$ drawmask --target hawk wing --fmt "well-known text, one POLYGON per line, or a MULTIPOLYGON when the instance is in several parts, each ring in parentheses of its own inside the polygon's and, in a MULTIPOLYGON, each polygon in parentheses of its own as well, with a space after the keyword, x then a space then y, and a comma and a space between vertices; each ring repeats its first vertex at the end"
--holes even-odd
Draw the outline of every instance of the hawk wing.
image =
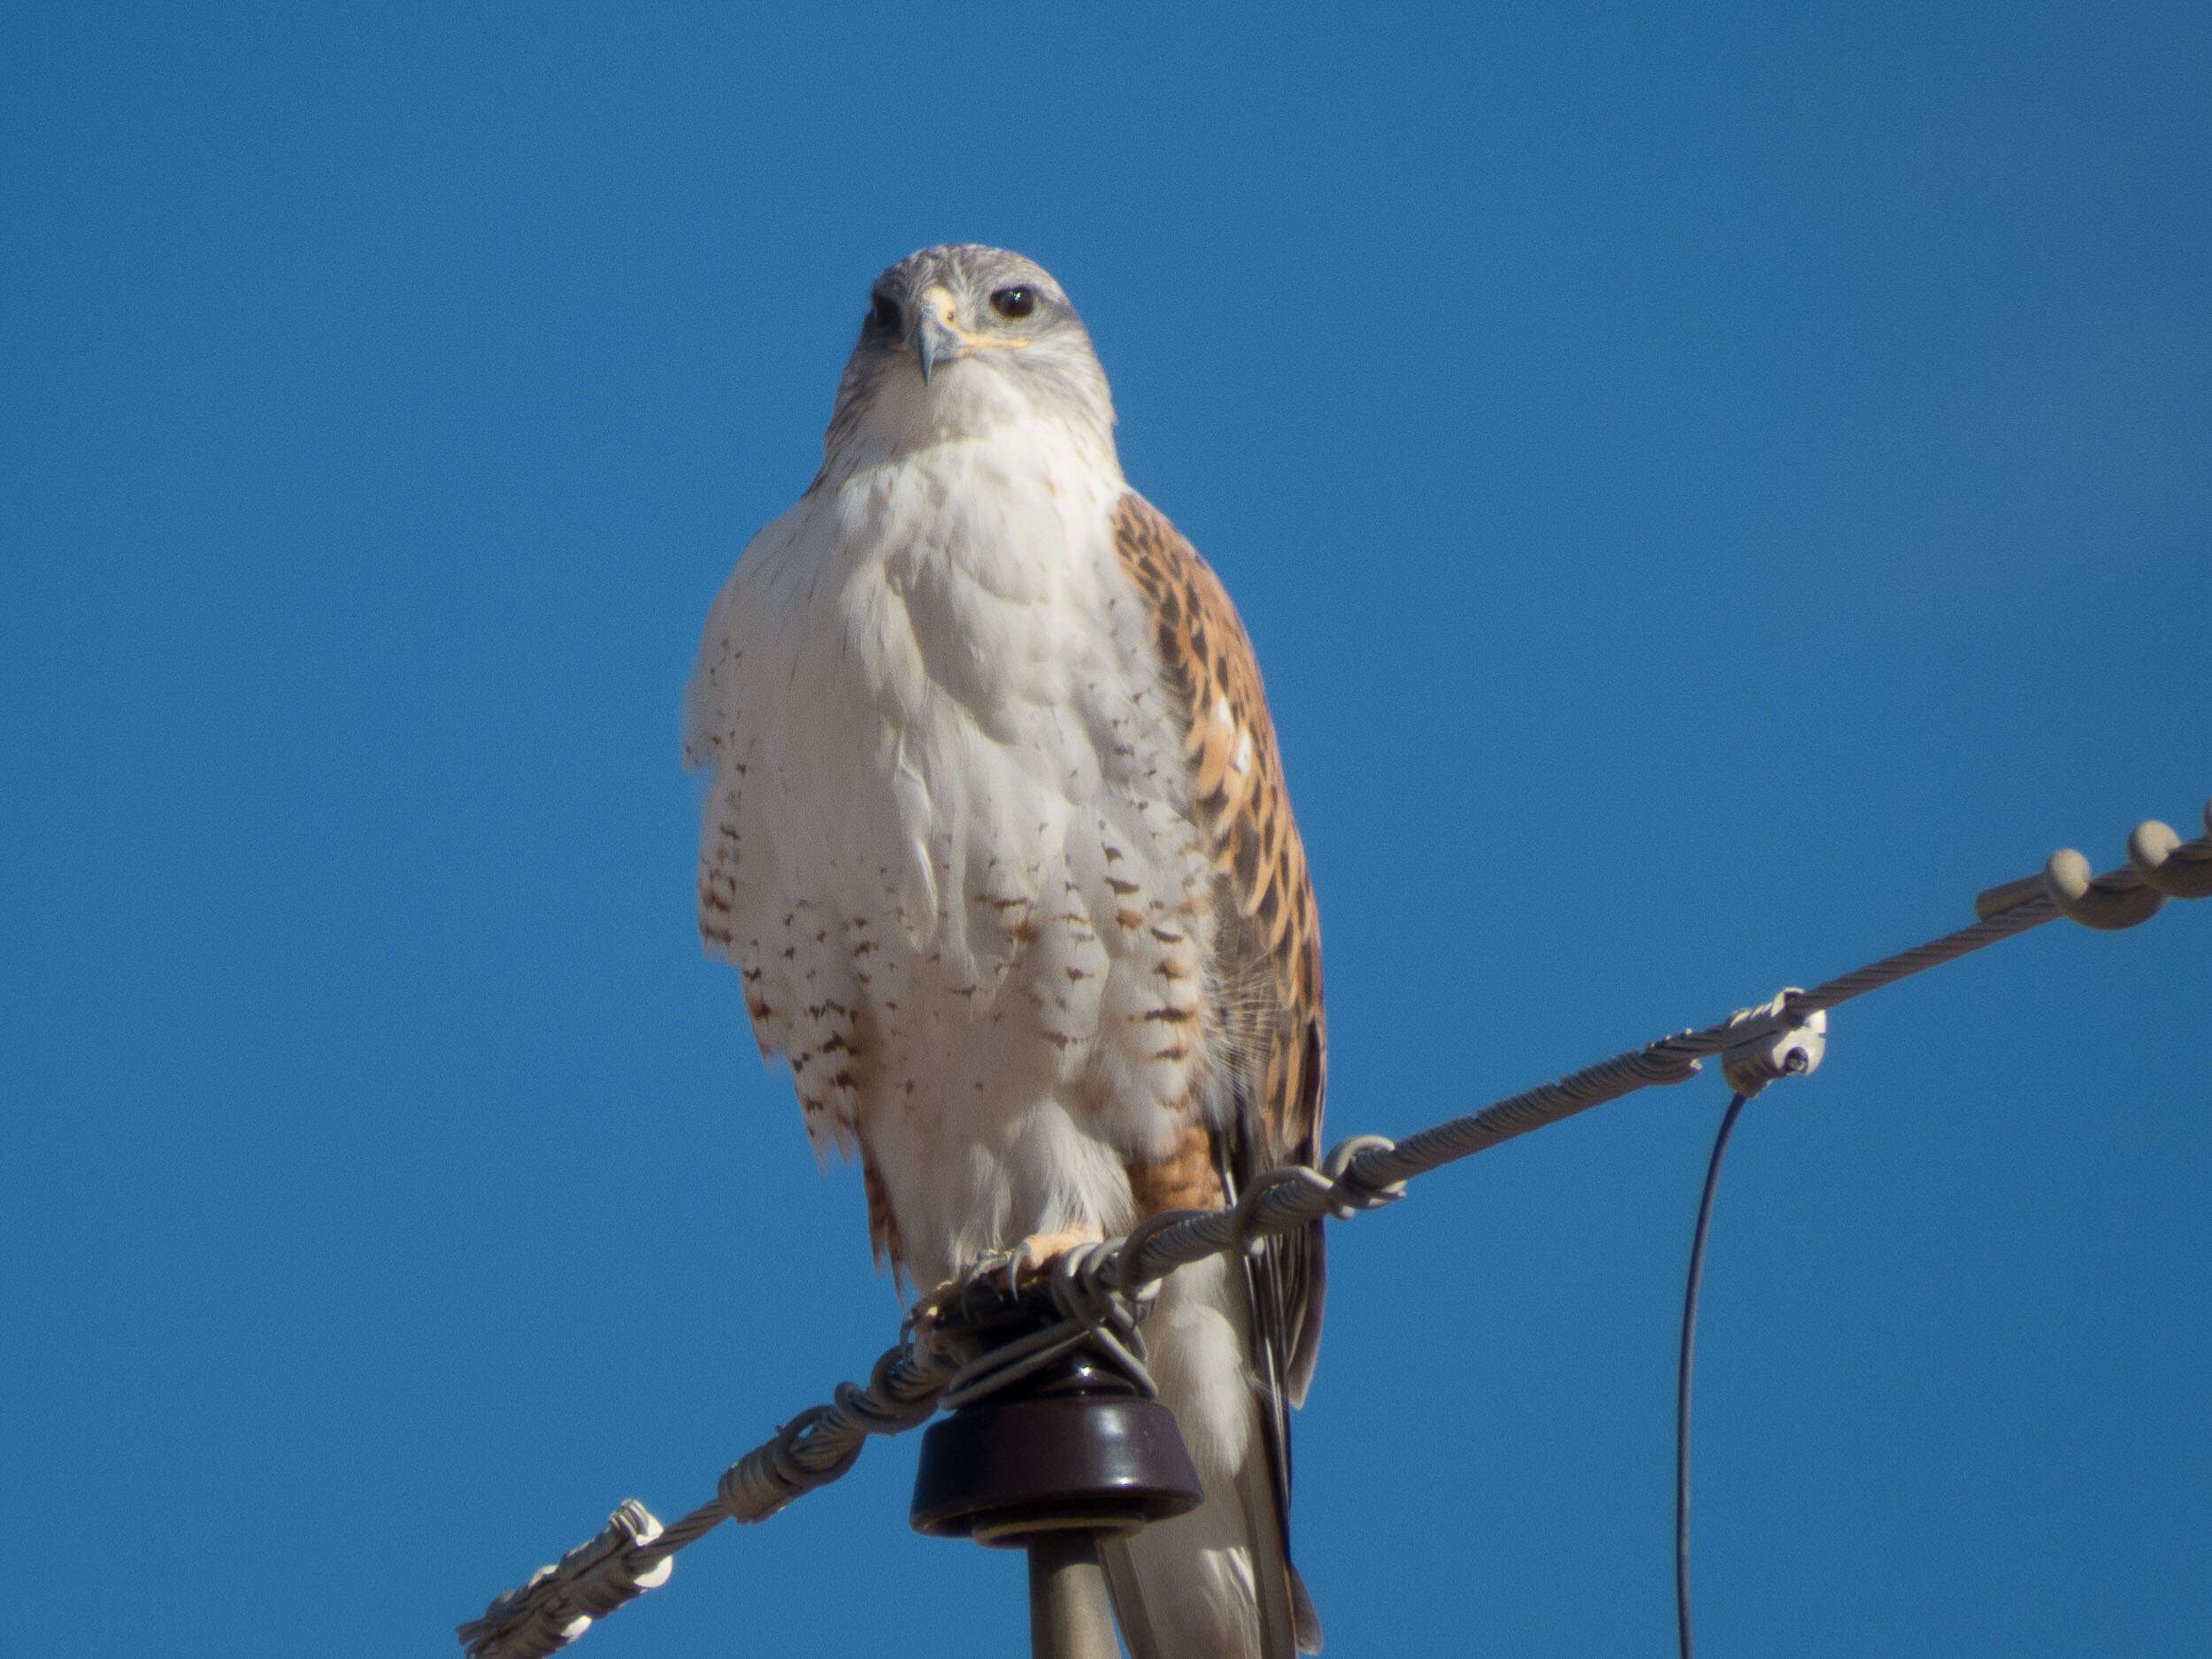
MULTIPOLYGON (((1213 1134, 1214 1165, 1231 1203, 1256 1175, 1286 1162, 1317 1159, 1326 1050, 1317 917, 1301 839, 1294 821, 1260 676, 1247 635, 1218 578, 1162 514, 1133 491, 1118 503, 1112 527, 1122 566, 1148 603, 1166 687, 1183 716, 1192 814, 1214 860, 1216 1033, 1231 1110, 1213 1134)), ((1316 1358, 1325 1289, 1325 1246, 1319 1222, 1300 1233, 1271 1238, 1246 1271, 1253 1335, 1252 1363, 1267 1389, 1260 1409, 1286 1546, 1289 1505, 1289 1408, 1302 1402, 1316 1358)), ((1299 1587, 1293 1590, 1302 1626, 1312 1619, 1299 1587)))

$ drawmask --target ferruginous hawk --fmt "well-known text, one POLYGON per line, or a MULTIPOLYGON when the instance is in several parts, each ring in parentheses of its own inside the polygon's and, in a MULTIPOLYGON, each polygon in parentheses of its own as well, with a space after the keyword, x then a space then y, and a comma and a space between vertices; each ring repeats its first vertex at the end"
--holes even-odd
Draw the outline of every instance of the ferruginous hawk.
MULTIPOLYGON (((1324 1025, 1317 914, 1259 677, 1245 633, 1217 576, 1120 472, 1109 389, 1085 328, 1054 279, 1025 257, 975 244, 918 251, 878 278, 826 433, 826 462, 800 501, 755 536, 710 611, 687 705, 686 758, 710 772, 698 872, 698 920, 707 951, 734 964, 763 1054, 786 1056, 813 1144, 858 1154, 875 1255, 927 1286, 995 1250, 1050 1251, 1120 1232, 1163 1208, 1222 1206, 1258 1171, 1315 1156, 1323 1097, 1324 1025)), ((1251 1268, 1218 1256, 1171 1276, 1144 1329, 1155 1371, 1207 1491, 1201 1509, 1108 1548, 1109 1571, 1125 1639, 1140 1659, 1284 1655, 1318 1644, 1317 1624, 1287 1557, 1288 1409, 1303 1399, 1320 1325, 1324 1256, 1319 1231, 1271 1241, 1251 1268)))

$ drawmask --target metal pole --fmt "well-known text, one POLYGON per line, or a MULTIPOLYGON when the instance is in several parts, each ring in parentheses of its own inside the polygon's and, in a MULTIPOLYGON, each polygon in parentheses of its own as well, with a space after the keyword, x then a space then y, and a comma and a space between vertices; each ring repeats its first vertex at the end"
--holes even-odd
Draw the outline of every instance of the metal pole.
POLYGON ((1027 1544, 1032 1659, 1119 1659, 1120 1653, 1099 1553, 1097 1533, 1088 1529, 1067 1529, 1036 1533, 1027 1544))

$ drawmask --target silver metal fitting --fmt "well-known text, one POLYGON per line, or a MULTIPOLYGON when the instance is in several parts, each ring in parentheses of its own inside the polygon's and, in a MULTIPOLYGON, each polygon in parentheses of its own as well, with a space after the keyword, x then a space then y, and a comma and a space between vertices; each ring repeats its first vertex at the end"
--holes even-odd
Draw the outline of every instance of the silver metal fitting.
POLYGON ((1827 1020, 1825 1010, 1816 1010, 1801 1018, 1793 1014, 1788 1006, 1791 996, 1802 995, 1801 987, 1787 987, 1769 1002, 1733 1013, 1726 1024, 1748 1028, 1753 1034, 1723 1050, 1720 1058, 1724 1076, 1733 1090, 1749 1098, 1782 1076, 1806 1073, 1816 1069, 1824 1056, 1827 1020))

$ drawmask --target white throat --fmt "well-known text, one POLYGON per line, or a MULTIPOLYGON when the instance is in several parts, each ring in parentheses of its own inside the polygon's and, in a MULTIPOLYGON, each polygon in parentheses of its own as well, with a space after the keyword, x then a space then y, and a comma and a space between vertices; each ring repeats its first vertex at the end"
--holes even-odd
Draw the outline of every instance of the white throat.
POLYGON ((897 363, 873 385, 853 432, 828 459, 833 474, 849 467, 906 457, 936 446, 995 439, 1079 456, 1086 466, 1119 478, 1118 462, 1110 427, 1070 401, 1034 396, 1027 376, 1002 365, 992 355, 979 354, 940 365, 926 384, 910 364, 897 363))

